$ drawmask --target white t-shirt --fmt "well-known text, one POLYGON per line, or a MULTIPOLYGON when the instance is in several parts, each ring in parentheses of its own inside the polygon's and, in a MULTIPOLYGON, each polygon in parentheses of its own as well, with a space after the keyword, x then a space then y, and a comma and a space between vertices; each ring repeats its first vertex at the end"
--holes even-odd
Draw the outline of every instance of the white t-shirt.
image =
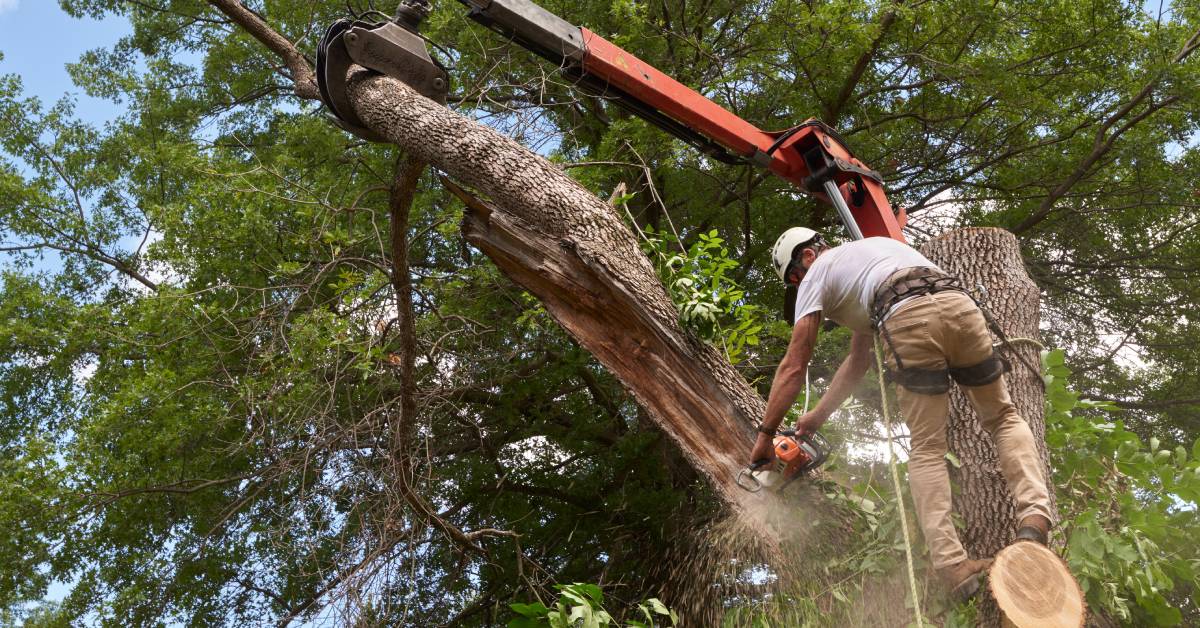
POLYGON ((874 293, 886 278, 899 269, 924 266, 939 268, 917 250, 899 241, 884 237, 873 237, 846 243, 825 251, 817 258, 798 287, 795 313, 797 320, 819 310, 824 316, 854 331, 870 332, 870 311, 874 293))

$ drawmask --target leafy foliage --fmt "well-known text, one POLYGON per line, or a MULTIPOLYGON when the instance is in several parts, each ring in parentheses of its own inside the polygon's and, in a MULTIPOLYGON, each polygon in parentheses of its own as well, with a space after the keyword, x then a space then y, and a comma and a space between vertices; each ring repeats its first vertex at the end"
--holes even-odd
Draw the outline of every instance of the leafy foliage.
POLYGON ((1065 383, 1070 374, 1061 349, 1043 354, 1047 375, 1047 444, 1057 453, 1053 472, 1063 518, 1061 526, 1067 539, 1066 556, 1091 605, 1131 626, 1171 626, 1194 623, 1200 607, 1200 556, 1195 541, 1200 525, 1196 509, 1200 501, 1200 438, 1189 451, 1181 446, 1166 450, 1156 437, 1144 442, 1117 420, 1096 420, 1097 413, 1112 415, 1116 408, 1110 403, 1081 400, 1065 383))
MULTIPOLYGON (((557 585, 560 595, 552 609, 539 602, 528 604, 513 603, 509 606, 519 617, 508 622, 508 628, 606 628, 617 625, 610 614, 603 607, 603 593, 600 587, 593 584, 576 583, 568 585, 557 585)), ((624 624, 629 628, 654 628, 658 626, 676 626, 678 621, 677 615, 656 598, 650 598, 638 604, 635 611, 639 618, 629 620, 624 624)))
MULTIPOLYGON (((622 388, 561 332, 541 307, 463 245, 456 226, 461 209, 428 178, 421 181, 407 224, 409 276, 393 274, 389 194, 399 156, 390 147, 359 144, 323 120, 314 104, 296 99, 276 57, 202 0, 61 0, 62 9, 83 20, 118 15, 133 31, 110 49, 89 51, 69 69, 80 90, 121 103, 125 113, 107 125, 79 119, 70 102, 36 103, 13 76, 0 78, 0 523, 0 605, 5 623, 254 625, 334 616, 382 625, 490 625, 505 601, 551 594, 559 582, 618 582, 608 606, 635 609, 643 591, 662 590, 666 549, 711 516, 713 502, 686 462, 622 388), (485 554, 465 552, 400 494, 397 469, 411 469, 412 485, 441 519, 467 532, 500 529, 520 536, 478 536, 485 554), (401 332, 396 281, 414 289, 412 339, 401 332), (419 411, 403 419, 399 400, 410 393, 419 411), (401 355, 410 339, 416 353, 410 374, 401 355), (61 601, 45 599, 53 584, 70 590, 61 601), (398 458, 396 438, 414 444, 398 458)), ((1160 16, 1138 2, 922 3, 755 1, 587 3, 547 0, 538 4, 606 37, 763 128, 786 128, 815 115, 839 129, 860 158, 883 173, 894 204, 907 207, 914 241, 957 224, 1015 228, 1043 294, 1052 340, 1078 357, 1070 388, 1126 409, 1111 431, 1072 427, 1098 409, 1072 406, 1066 450, 1097 452, 1060 470, 1114 461, 1111 469, 1066 479, 1074 552, 1095 604, 1138 621, 1196 622, 1185 491, 1196 438, 1200 247, 1196 201, 1199 55, 1178 56, 1200 24, 1196 4, 1176 1, 1160 16), (1088 496, 1087 478, 1122 488, 1088 496), (1096 508, 1091 528, 1079 507, 1096 508)), ((834 229, 833 213, 760 170, 717 163, 605 102, 577 92, 532 55, 487 36, 442 2, 424 32, 449 50, 456 107, 566 164, 581 183, 603 196, 625 184, 630 222, 661 240, 652 249, 690 327, 723 348, 750 380, 766 380, 787 339, 787 324, 766 322, 782 291, 762 258, 777 233, 794 224, 834 229)), ((264 0, 245 3, 311 58, 314 34, 347 12, 343 1, 264 0)), ((865 551, 840 568, 843 577, 887 568, 896 529, 881 505, 877 522, 860 517, 865 551)), ((812 375, 827 378, 844 350, 844 333, 823 334, 812 375)), ((853 578, 840 588, 807 592, 824 604, 856 597, 853 578)))
POLYGON ((745 348, 759 346, 761 333, 769 323, 767 309, 749 302, 744 291, 730 275, 738 266, 716 230, 700 233, 685 253, 674 253, 670 250, 680 245, 670 233, 654 231, 652 226, 644 230, 643 249, 654 259, 661 278, 678 310, 681 323, 705 340, 718 343, 731 363, 737 364, 745 358, 745 348))

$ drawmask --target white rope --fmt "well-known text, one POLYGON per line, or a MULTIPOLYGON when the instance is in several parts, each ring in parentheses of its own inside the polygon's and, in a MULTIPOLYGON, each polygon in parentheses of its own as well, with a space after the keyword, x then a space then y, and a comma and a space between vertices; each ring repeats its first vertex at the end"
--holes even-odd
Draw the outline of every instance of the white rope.
POLYGON ((889 457, 889 464, 899 511, 907 561, 907 569, 917 628, 923 628, 923 616, 917 591, 912 546, 907 520, 906 510, 900 484, 893 442, 893 436, 887 400, 882 349, 877 337, 874 341, 874 348, 876 356, 878 380, 880 389, 883 417, 886 428, 889 457))
POLYGON ((807 414, 809 409, 810 395, 810 369, 806 368, 805 371, 805 398, 803 408, 803 414, 807 414))

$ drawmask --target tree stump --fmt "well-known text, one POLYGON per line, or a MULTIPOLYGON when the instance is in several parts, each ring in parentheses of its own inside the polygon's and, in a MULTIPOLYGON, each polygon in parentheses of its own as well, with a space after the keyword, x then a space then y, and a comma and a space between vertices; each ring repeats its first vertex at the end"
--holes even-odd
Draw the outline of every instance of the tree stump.
POLYGON ((1018 542, 1007 547, 997 554, 989 575, 989 587, 1000 611, 1001 625, 1007 628, 1080 628, 1084 625, 1086 610, 1083 594, 1064 561, 1054 552, 1035 542, 1018 542))
MULTIPOLYGON (((1018 240, 1009 232, 995 228, 966 228, 949 232, 931 240, 921 247, 922 252, 945 271, 960 278, 966 287, 977 292, 980 285, 986 289, 988 305, 1009 338, 1039 338, 1039 290, 1025 270, 1018 240)), ((956 384, 952 389, 947 434, 948 447, 962 464, 949 469, 952 480, 960 489, 954 495, 954 509, 964 517, 965 529, 959 534, 971 557, 994 556, 1013 541, 1017 520, 1013 498, 999 469, 997 453, 990 437, 982 428, 969 401, 956 384)), ((1049 456, 1045 445, 1044 392, 1040 385, 1040 375, 1032 373, 1010 355, 1013 370, 1004 376, 1013 402, 1033 433, 1045 479, 1049 477, 1049 456)), ((1027 364, 1039 367, 1040 359, 1037 348, 1029 343, 1021 343, 1016 347, 1027 364)))

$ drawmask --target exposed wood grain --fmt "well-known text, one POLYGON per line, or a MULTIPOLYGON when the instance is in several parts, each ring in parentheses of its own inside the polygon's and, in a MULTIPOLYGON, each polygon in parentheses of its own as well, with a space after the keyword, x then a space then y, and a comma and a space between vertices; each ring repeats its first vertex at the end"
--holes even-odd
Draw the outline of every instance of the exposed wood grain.
POLYGON ((996 557, 989 574, 989 588, 999 607, 1003 626, 1015 628, 1080 628, 1084 625, 1086 610, 1083 594, 1064 561, 1056 554, 1043 546, 1032 542, 1018 542, 1004 549, 996 557))

